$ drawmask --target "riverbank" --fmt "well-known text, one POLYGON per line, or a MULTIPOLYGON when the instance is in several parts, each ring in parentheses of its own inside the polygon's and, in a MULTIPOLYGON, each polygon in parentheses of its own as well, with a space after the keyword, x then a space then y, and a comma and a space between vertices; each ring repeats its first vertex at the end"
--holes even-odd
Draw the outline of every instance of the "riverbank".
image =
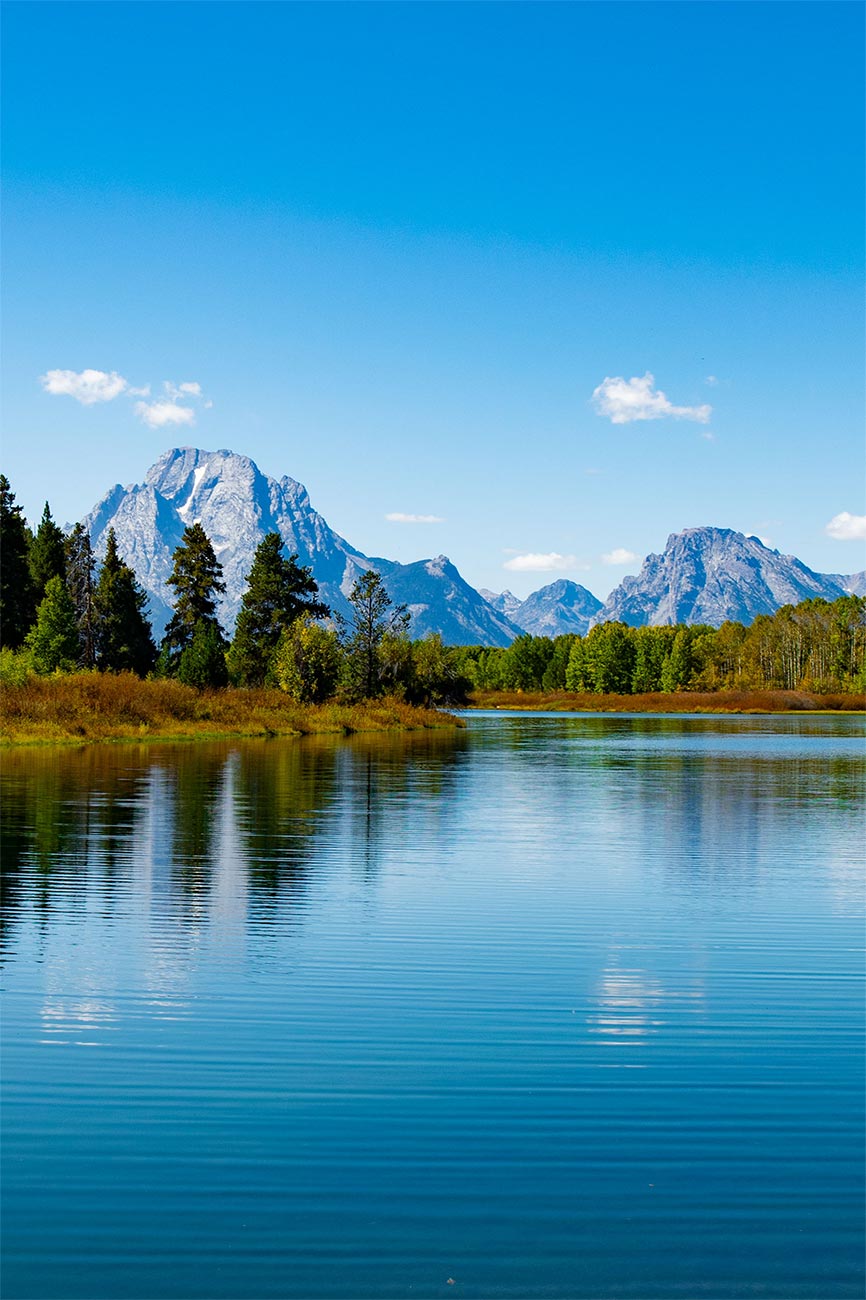
POLYGON ((475 691, 470 700, 468 708, 538 711, 661 713, 743 713, 770 714, 799 712, 866 712, 866 694, 814 694, 801 691, 737 690, 721 690, 713 692, 685 692, 622 695, 565 692, 475 691))
POLYGON ((345 734, 457 727, 463 725, 457 718, 436 710, 411 706, 393 697, 350 704, 303 705, 296 702, 277 689, 234 689, 199 691, 174 681, 144 681, 131 674, 81 673, 56 677, 32 677, 21 683, 0 687, 0 743, 5 745, 75 743, 118 741, 302 735, 318 733, 345 734))

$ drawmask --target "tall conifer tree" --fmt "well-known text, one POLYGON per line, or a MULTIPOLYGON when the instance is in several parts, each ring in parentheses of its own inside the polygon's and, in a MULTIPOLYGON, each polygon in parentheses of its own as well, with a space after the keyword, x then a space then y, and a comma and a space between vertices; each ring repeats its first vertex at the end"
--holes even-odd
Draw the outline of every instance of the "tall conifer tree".
POLYGON ((30 545, 29 564, 37 601, 41 600, 46 592, 48 582, 54 577, 58 577, 65 582, 66 576, 66 559, 64 534, 52 517, 47 500, 40 523, 30 545))
POLYGON ((56 670, 70 671, 76 666, 79 650, 78 631, 73 603, 63 580, 57 575, 48 580, 45 595, 38 608, 36 622, 28 634, 25 645, 32 651, 34 668, 40 673, 50 673, 56 670))
POLYGON ((329 607, 315 598, 318 588, 309 568, 298 565, 296 552, 287 558, 282 555, 283 543, 278 532, 271 532, 259 543, 247 581, 249 586, 243 597, 229 658, 231 671, 243 686, 254 686, 275 680, 275 654, 282 632, 300 618, 323 618, 330 613, 329 607))
POLYGON ((36 605, 29 565, 28 530, 19 505, 15 504, 15 496, 5 475, 0 475, 0 645, 13 649, 21 646, 35 618, 36 605))
POLYGON ((100 669, 112 671, 131 671, 143 676, 152 669, 157 654, 147 614, 147 596, 138 583, 132 570, 119 556, 114 530, 110 529, 107 538, 106 553, 93 594, 93 622, 96 663, 100 669))
MULTIPOLYGON (((193 658, 198 666, 203 662, 213 663, 213 630, 217 635, 223 654, 226 648, 225 639, 216 615, 216 596, 225 592, 221 566, 217 560, 210 540, 200 524, 196 523, 185 529, 180 544, 173 553, 174 566, 167 583, 175 588, 176 596, 174 612, 167 626, 161 649, 158 671, 170 676, 178 675, 182 657, 197 637, 198 644, 193 658)), ((224 685, 224 661, 222 671, 214 670, 210 684, 196 680, 196 684, 224 685)), ((196 676, 201 676, 201 668, 196 666, 196 676)))
POLYGON ((96 661, 94 614, 93 604, 95 559, 89 535, 81 523, 77 523, 66 539, 66 582, 75 610, 80 642, 79 663, 82 667, 92 668, 96 661))

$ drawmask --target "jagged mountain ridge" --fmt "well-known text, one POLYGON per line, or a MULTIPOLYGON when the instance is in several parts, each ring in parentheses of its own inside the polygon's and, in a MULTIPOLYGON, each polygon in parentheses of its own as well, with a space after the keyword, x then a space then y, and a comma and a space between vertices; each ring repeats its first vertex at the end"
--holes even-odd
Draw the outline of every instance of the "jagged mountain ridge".
POLYGON ((818 575, 794 556, 786 556, 764 545, 759 539, 723 527, 690 528, 669 536, 664 552, 647 556, 638 575, 626 577, 612 593, 593 620, 593 624, 617 620, 632 626, 706 623, 717 627, 729 619, 749 624, 760 614, 771 614, 782 606, 818 596, 832 601, 850 592, 863 576, 818 575))
POLYGON ((479 592, 490 604, 525 632, 538 636, 554 637, 567 633, 583 635, 587 632, 595 615, 602 607, 602 602, 583 586, 567 579, 559 579, 538 590, 522 601, 507 590, 499 594, 483 589, 479 592))
POLYGON ((393 600, 411 605, 413 636, 422 636, 437 630, 451 644, 508 645, 520 630, 492 609, 464 580, 446 557, 404 565, 379 557, 367 557, 335 532, 312 506, 305 486, 287 476, 277 480, 264 475, 250 458, 225 450, 210 452, 194 448, 168 450, 148 471, 143 484, 113 487, 83 520, 98 553, 103 552, 108 528, 114 526, 120 551, 148 593, 155 632, 159 636, 170 616, 172 591, 165 585, 172 568, 172 557, 186 526, 198 520, 207 533, 222 567, 227 590, 219 605, 219 616, 227 632, 233 629, 256 547, 268 531, 278 531, 288 551, 311 568, 323 598, 335 612, 349 615, 348 594, 360 573, 372 568, 379 572, 393 600))

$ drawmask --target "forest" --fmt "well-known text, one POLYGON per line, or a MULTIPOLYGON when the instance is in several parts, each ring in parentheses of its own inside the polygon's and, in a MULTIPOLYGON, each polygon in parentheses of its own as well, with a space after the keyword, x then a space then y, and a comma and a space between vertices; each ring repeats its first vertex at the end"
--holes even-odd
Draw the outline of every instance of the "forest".
POLYGON ((349 596, 350 618, 334 615, 320 599, 312 572, 285 551, 278 533, 268 533, 257 548, 232 639, 227 637, 217 617, 217 599, 225 590, 214 548, 199 522, 186 527, 167 582, 174 590, 174 609, 159 645, 154 641, 145 593, 119 551, 112 529, 100 563, 80 522, 66 535, 53 519, 47 502, 37 530, 30 531, 5 477, 0 476, 0 681, 12 686, 30 678, 80 673, 132 673, 143 679, 174 681, 195 690, 276 688, 297 704, 320 705, 333 699, 349 704, 388 696, 414 706, 436 707, 465 703, 477 692, 565 692, 596 695, 635 695, 762 690, 850 693, 866 690, 866 598, 852 595, 830 602, 818 598, 785 607, 748 625, 633 627, 615 621, 598 625, 585 636, 519 636, 508 648, 446 647, 438 636, 412 641, 408 611, 392 603, 378 574, 371 570, 360 575, 349 596))

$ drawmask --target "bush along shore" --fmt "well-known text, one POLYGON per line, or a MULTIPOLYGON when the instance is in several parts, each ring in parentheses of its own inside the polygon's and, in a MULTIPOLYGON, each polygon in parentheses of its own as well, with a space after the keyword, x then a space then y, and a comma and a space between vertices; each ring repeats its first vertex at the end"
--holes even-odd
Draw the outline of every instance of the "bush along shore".
POLYGON ((74 743, 104 741, 294 735, 318 733, 344 734, 461 726, 459 719, 438 709, 409 704, 394 696, 353 702, 299 703, 275 688, 200 690, 171 680, 143 680, 131 673, 110 674, 93 671, 47 677, 32 675, 21 683, 3 686, 0 737, 5 744, 74 743))
POLYGON ((866 712, 866 693, 818 693, 795 690, 735 690, 697 691, 682 690, 669 693, 620 694, 558 691, 518 691, 499 690, 475 691, 470 698, 469 707, 476 709, 492 709, 536 711, 639 713, 688 713, 755 714, 810 712, 866 712))

